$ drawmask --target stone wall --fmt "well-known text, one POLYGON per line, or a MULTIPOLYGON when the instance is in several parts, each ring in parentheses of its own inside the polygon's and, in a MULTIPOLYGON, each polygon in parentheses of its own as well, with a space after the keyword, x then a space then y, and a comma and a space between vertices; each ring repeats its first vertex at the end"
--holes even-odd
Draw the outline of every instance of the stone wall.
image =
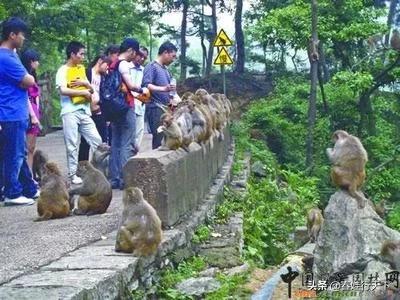
POLYGON ((212 183, 221 169, 227 158, 232 142, 231 136, 228 126, 224 130, 224 139, 220 140, 214 136, 212 142, 208 141, 205 145, 201 146, 196 143, 192 143, 188 151, 181 149, 174 151, 163 151, 155 150, 143 152, 132 158, 128 161, 124 169, 124 182, 127 187, 133 186, 138 187, 143 191, 145 199, 155 208, 162 222, 164 228, 174 225, 180 221, 183 217, 189 215, 199 204, 206 196, 212 183))

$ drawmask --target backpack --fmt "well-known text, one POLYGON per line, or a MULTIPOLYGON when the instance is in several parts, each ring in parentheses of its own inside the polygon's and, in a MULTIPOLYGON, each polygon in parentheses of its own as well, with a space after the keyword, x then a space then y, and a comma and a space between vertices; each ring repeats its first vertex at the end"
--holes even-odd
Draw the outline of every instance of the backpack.
POLYGON ((102 76, 100 86, 100 99, 99 103, 102 113, 107 121, 116 121, 122 118, 130 108, 128 104, 125 99, 125 93, 121 89, 122 80, 122 76, 118 69, 120 61, 119 61, 114 64, 111 64, 108 74, 102 76))

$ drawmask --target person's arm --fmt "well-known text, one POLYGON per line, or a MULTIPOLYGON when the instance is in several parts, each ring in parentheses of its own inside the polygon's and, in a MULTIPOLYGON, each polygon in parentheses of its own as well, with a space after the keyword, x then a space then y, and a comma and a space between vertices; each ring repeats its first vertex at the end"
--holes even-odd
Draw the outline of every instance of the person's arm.
POLYGON ((14 55, 10 56, 2 62, 4 71, 4 74, 13 81, 18 82, 18 86, 23 89, 26 89, 35 84, 35 81, 33 76, 27 73, 26 69, 25 69, 16 55, 15 53, 14 55))
POLYGON ((29 87, 34 85, 35 84, 35 80, 33 76, 29 74, 26 74, 22 79, 20 82, 20 87, 24 89, 28 89, 29 87))
POLYGON ((151 92, 167 92, 172 91, 176 89, 176 86, 172 85, 160 86, 154 84, 154 75, 156 71, 154 65, 150 64, 145 67, 142 81, 142 85, 143 87, 147 87, 151 92))
POLYGON ((86 80, 75 79, 77 80, 72 80, 70 86, 73 87, 83 86, 84 87, 90 91, 90 93, 93 93, 94 90, 90 83, 86 80))
POLYGON ((34 109, 33 111, 32 105, 29 99, 28 100, 28 109, 31 122, 34 125, 38 125, 40 123, 38 119, 35 114, 34 109))
POLYGON ((142 88, 138 85, 134 84, 132 80, 129 72, 130 66, 128 62, 123 60, 119 63, 118 70, 121 74, 123 80, 128 89, 132 91, 140 91, 141 89, 142 88))
POLYGON ((80 90, 76 89, 72 89, 67 86, 67 82, 66 69, 63 65, 57 72, 56 77, 56 86, 58 89, 61 95, 72 97, 75 96, 83 96, 88 99, 91 99, 91 94, 89 90, 87 89, 80 90))

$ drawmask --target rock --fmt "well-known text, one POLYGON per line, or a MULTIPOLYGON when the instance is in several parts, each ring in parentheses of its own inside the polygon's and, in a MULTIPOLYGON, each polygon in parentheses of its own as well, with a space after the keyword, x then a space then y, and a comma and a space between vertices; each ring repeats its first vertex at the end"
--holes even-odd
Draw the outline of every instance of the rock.
POLYGON ((296 245, 301 246, 308 242, 309 240, 307 229, 307 227, 305 226, 299 226, 295 228, 295 230, 293 238, 296 245))
POLYGON ((193 296, 199 296, 199 297, 207 293, 209 293, 215 291, 220 288, 221 284, 215 279, 211 277, 202 277, 198 278, 190 278, 182 282, 177 285, 177 290, 186 295, 193 296))
POLYGON ((325 221, 318 237, 314 254, 314 263, 313 272, 316 280, 331 280, 339 274, 350 274, 372 272, 378 272, 379 276, 383 276, 388 269, 386 264, 380 261, 380 249, 384 240, 400 240, 400 233, 387 227, 368 203, 364 209, 359 209, 357 201, 344 191, 339 191, 330 197, 329 203, 324 212, 325 221))
POLYGON ((239 274, 247 272, 249 270, 249 266, 246 262, 245 264, 225 270, 224 273, 229 276, 233 276, 239 274))
POLYGON ((251 167, 251 171, 254 176, 259 177, 261 178, 266 177, 267 173, 266 174, 266 169, 264 165, 261 161, 257 161, 253 163, 251 167))
POLYGON ((241 256, 243 247, 243 217, 242 213, 237 213, 230 218, 228 223, 216 225, 212 232, 219 233, 218 237, 211 236, 209 240, 199 245, 197 251, 200 256, 204 256, 209 265, 220 268, 231 268, 242 264, 241 256))
POLYGON ((214 277, 219 270, 218 268, 210 268, 208 269, 207 269, 199 273, 199 277, 214 277))

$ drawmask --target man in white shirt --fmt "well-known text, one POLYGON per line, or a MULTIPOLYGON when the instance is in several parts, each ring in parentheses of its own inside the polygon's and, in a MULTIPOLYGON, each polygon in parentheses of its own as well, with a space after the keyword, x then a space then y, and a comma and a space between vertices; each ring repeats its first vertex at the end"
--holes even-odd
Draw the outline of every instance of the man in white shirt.
MULTIPOLYGON (((146 108, 145 104, 135 98, 135 102, 134 107, 136 118, 136 132, 134 142, 134 148, 136 153, 139 152, 139 148, 143 137, 144 132, 145 114, 145 108, 146 108)), ((130 74, 133 82, 137 85, 141 86, 143 77, 143 69, 144 71, 143 63, 147 60, 148 54, 148 49, 144 47, 140 47, 139 53, 138 54, 133 62, 132 66, 130 70, 130 74)))
POLYGON ((83 136, 94 152, 101 142, 101 138, 91 117, 90 104, 93 90, 85 75, 68 82, 68 73, 71 72, 71 68, 76 68, 83 62, 85 54, 85 48, 83 44, 76 41, 71 41, 67 46, 66 50, 67 58, 67 62, 58 69, 56 76, 56 86, 60 93, 61 107, 61 116, 63 124, 64 139, 66 147, 68 171, 68 176, 73 184, 78 184, 82 183, 82 179, 76 175, 78 160, 78 141, 79 133, 83 136), (80 95, 88 100, 78 104, 74 104, 72 98, 80 95))

